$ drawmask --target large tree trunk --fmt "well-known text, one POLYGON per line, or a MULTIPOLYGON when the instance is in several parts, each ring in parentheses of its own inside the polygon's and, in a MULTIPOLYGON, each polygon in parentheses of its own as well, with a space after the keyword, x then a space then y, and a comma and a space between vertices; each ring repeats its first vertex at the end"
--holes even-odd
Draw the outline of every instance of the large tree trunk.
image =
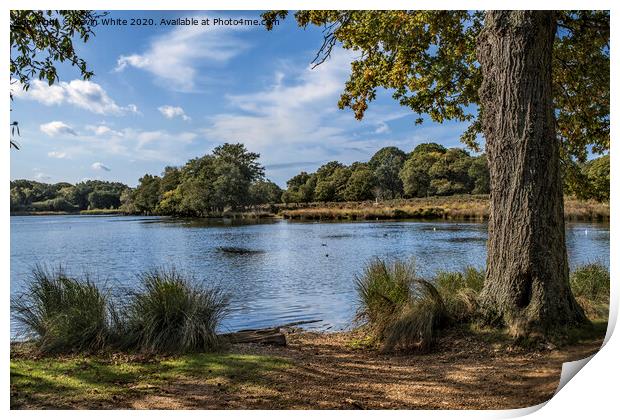
POLYGON ((562 326, 583 322, 585 318, 583 311, 576 302, 569 287, 563 206, 563 196, 559 162, 560 143, 556 136, 551 77, 552 51, 556 27, 554 13, 549 11, 486 11, 485 25, 478 42, 478 55, 483 77, 480 93, 482 122, 491 177, 490 212, 486 281, 481 296, 482 307, 488 314, 504 321, 517 336, 538 332, 548 333, 562 326))

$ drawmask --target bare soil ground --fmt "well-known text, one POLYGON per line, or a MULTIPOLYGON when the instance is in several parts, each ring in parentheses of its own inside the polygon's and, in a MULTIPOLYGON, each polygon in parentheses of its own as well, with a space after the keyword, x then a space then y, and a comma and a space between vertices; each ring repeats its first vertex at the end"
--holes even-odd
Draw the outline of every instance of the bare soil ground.
POLYGON ((229 395, 225 392, 214 395, 201 382, 170 384, 169 395, 153 395, 130 402, 133 408, 210 408, 321 409, 504 409, 525 407, 539 404, 551 398, 559 382, 562 363, 585 358, 600 349, 601 341, 572 346, 559 350, 527 351, 491 345, 466 337, 448 337, 439 342, 436 352, 423 355, 382 355, 374 350, 352 349, 349 344, 351 338, 345 334, 320 334, 304 333, 290 337, 290 345, 284 348, 249 346, 237 346, 236 351, 284 357, 293 361, 292 367, 272 375, 269 380, 271 386, 260 389, 247 388, 241 393, 229 395))
MULTIPOLYGON (((387 355, 357 344, 364 340, 355 333, 295 333, 288 336, 288 347, 271 347, 245 344, 233 346, 224 364, 210 364, 193 360, 190 372, 187 359, 180 364, 186 370, 175 370, 173 374, 163 375, 161 367, 156 371, 137 371, 136 363, 153 367, 175 361, 134 361, 122 368, 125 376, 82 372, 80 377, 64 366, 59 374, 85 381, 79 391, 64 392, 45 388, 28 388, 27 383, 17 381, 28 375, 28 368, 19 372, 12 367, 11 408, 184 409, 506 409, 532 406, 550 399, 558 385, 562 363, 588 357, 600 348, 602 339, 593 339, 558 349, 527 350, 478 335, 454 331, 440 339, 432 353, 416 355, 387 355), (261 367, 265 360, 270 360, 269 368, 261 367), (110 392, 105 391, 106 380, 112 388, 110 392)), ((87 370, 89 361, 82 361, 76 365, 87 370)))

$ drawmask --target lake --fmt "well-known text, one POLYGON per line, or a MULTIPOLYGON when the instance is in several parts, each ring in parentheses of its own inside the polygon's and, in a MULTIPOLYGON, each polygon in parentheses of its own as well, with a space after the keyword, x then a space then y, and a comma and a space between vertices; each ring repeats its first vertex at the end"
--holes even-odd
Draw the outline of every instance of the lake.
MULTIPOLYGON (((61 264, 74 274, 88 273, 95 280, 115 289, 136 286, 136 273, 153 267, 170 266, 193 273, 198 279, 221 286, 232 295, 231 312, 224 321, 223 330, 272 326, 303 320, 321 319, 321 323, 309 324, 307 328, 342 329, 351 327, 357 298, 354 286, 354 277, 372 257, 389 258, 414 258, 420 274, 428 277, 440 270, 460 270, 469 264, 479 268, 485 266, 487 226, 481 223, 434 221, 320 222, 302 222, 277 220, 243 223, 226 220, 179 220, 154 217, 105 216, 13 216, 11 220, 11 296, 20 293, 34 265, 38 263, 54 266, 61 264), (252 251, 244 254, 225 252, 226 247, 241 248, 252 251)), ((609 266, 609 224, 591 223, 569 223, 567 227, 567 247, 571 266, 597 261, 609 266)))

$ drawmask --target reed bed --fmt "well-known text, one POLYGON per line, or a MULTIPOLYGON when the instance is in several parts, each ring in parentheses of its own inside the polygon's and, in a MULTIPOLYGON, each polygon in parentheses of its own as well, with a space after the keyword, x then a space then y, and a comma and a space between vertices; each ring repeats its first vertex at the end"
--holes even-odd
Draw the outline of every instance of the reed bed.
MULTIPOLYGON (((286 219, 315 220, 376 220, 399 219, 434 219, 457 220, 488 220, 489 216, 488 196, 482 195, 456 195, 458 196, 402 199, 378 202, 369 201, 361 202, 331 203, 306 203, 282 205, 277 206, 279 215, 286 219)), ((565 220, 584 221, 609 221, 609 203, 596 202, 592 200, 586 201, 565 197, 565 220)))

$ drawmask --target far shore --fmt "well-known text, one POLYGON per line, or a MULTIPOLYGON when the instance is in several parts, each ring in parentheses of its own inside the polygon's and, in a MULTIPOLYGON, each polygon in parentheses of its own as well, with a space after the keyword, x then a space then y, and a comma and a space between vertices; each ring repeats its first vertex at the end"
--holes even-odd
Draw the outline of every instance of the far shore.
MULTIPOLYGON (((232 218, 247 219, 278 218, 300 220, 388 220, 411 219, 438 220, 465 220, 484 221, 489 219, 488 195, 459 195, 454 196, 388 200, 382 201, 347 202, 288 203, 257 206, 240 211, 227 211, 205 215, 208 218, 232 218)), ((591 200, 584 201, 569 197, 565 197, 564 205, 566 221, 588 221, 607 222, 610 217, 610 207, 608 203, 591 200)), ((49 211, 13 212, 11 216, 91 215, 128 215, 120 209, 94 209, 77 212, 59 212, 49 211)))

